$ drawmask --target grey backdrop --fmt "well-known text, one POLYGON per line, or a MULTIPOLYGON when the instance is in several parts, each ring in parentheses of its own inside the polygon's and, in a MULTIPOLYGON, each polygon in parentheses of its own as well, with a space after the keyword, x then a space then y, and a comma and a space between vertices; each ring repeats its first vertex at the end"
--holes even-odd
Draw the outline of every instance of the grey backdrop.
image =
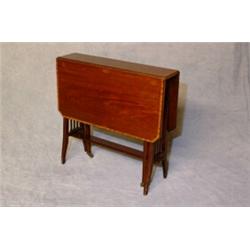
MULTIPOLYGON (((230 43, 11 43, 1 45, 1 150, 2 156, 0 174, 0 201, 2 206, 250 206, 250 62, 250 44, 230 43), (72 52, 79 52, 159 66, 179 69, 181 73, 181 80, 179 106, 178 128, 173 134, 174 140, 171 148, 168 180, 163 180, 161 168, 156 167, 149 195, 144 197, 140 186, 141 172, 141 162, 133 158, 98 147, 93 148, 94 158, 90 159, 83 152, 82 143, 74 138, 70 140, 66 165, 60 165, 60 156, 62 129, 62 119, 57 110, 55 57, 72 52)), ((141 149, 141 144, 118 137, 112 139, 141 149)), ((110 138, 110 135, 97 130, 97 135, 110 138)))

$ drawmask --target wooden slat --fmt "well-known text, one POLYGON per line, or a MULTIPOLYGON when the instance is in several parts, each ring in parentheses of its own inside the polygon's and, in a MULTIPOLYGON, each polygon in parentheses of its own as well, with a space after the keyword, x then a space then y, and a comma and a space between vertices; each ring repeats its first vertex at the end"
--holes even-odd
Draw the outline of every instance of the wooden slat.
POLYGON ((111 149, 124 153, 140 158, 143 158, 143 152, 126 146, 109 141, 108 141, 104 139, 93 136, 91 138, 91 142, 92 142, 99 145, 104 146, 111 149))

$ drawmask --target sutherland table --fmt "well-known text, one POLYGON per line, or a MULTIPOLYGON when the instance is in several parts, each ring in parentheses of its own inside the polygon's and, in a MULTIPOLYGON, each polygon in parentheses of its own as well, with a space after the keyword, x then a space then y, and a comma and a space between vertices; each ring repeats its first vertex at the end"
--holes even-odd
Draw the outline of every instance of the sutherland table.
POLYGON ((171 69, 162 68, 106 58, 75 53, 57 58, 57 77, 58 99, 58 108, 63 117, 63 138, 61 159, 63 164, 65 161, 69 135, 83 140, 84 150, 92 158, 91 147, 92 143, 108 147, 112 149, 132 155, 143 159, 142 178, 141 186, 143 186, 145 196, 148 192, 154 162, 161 162, 163 169, 163 175, 165 179, 167 175, 167 132, 176 128, 177 107, 179 79, 179 71, 171 69), (91 125, 138 139, 143 141, 143 151, 138 150, 99 138, 91 135, 91 125))

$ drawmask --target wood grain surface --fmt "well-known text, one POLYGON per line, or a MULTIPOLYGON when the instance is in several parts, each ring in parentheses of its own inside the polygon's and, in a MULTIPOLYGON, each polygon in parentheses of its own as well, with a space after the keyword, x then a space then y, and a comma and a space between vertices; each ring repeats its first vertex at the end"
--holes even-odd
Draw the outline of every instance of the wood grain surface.
POLYGON ((164 84, 173 76, 178 75, 178 71, 130 63, 109 59, 77 54, 73 54, 63 57, 57 58, 58 99, 58 108, 64 117, 72 118, 76 120, 120 133, 149 142, 154 142, 159 138, 160 134, 164 93, 165 88, 164 84))

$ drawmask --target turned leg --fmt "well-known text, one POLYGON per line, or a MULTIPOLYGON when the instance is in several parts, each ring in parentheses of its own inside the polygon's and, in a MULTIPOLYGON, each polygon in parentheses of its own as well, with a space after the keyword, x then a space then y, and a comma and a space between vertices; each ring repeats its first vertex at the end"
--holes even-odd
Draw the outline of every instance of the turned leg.
POLYGON ((83 139, 84 149, 87 154, 91 157, 93 157, 93 155, 91 151, 91 138, 90 125, 86 124, 83 124, 83 139))
POLYGON ((63 118, 63 138, 62 145, 61 160, 62 164, 64 164, 66 160, 66 154, 68 143, 68 129, 69 123, 68 125, 69 120, 67 118, 63 118))
POLYGON ((148 192, 151 179, 152 172, 154 159, 154 143, 144 142, 144 148, 143 153, 144 151, 143 160, 143 170, 142 185, 144 188, 144 195, 147 195, 148 192))

